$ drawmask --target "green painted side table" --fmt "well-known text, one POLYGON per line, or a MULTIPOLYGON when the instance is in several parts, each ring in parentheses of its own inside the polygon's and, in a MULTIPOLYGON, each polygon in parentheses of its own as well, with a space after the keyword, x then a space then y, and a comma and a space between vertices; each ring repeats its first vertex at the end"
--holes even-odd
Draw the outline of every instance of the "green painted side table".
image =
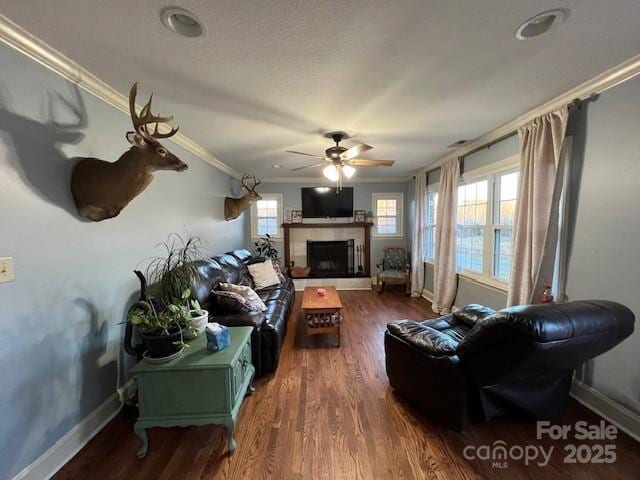
POLYGON ((144 360, 138 363, 131 371, 137 378, 140 415, 133 429, 143 442, 137 456, 144 457, 148 449, 147 428, 217 424, 224 425, 227 431, 227 445, 230 452, 234 452, 236 445, 233 435, 238 411, 246 393, 254 390, 252 384, 255 369, 251 362, 251 345, 250 338, 253 327, 230 327, 231 345, 225 349, 218 352, 211 352, 206 349, 206 335, 202 335, 191 341, 180 357, 165 364, 153 365, 144 360))

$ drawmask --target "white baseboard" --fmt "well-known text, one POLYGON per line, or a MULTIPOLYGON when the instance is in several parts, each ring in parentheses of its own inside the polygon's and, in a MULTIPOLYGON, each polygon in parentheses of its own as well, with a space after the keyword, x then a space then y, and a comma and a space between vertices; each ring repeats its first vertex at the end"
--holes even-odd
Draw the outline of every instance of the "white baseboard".
POLYGON ((571 390, 571 396, 586 407, 605 419, 636 440, 640 442, 640 416, 612 400, 588 385, 574 378, 571 390))
POLYGON ((124 400, 128 399, 135 390, 135 379, 131 379, 121 387, 102 404, 68 432, 32 463, 15 476, 12 480, 38 480, 49 479, 77 453, 105 426, 116 416, 120 409, 124 400))

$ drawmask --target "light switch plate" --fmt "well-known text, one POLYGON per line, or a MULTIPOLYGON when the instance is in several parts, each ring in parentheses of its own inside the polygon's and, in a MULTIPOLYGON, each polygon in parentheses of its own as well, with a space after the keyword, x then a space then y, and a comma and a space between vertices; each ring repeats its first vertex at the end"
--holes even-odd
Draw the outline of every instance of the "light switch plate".
POLYGON ((14 280, 14 276, 13 259, 10 257, 0 257, 0 283, 4 283, 9 282, 14 280))

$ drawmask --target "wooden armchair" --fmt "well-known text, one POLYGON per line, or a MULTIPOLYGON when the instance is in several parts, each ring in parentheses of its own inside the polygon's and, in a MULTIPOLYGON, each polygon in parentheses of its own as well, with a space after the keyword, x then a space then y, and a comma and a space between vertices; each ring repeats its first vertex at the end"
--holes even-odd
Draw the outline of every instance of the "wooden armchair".
POLYGON ((407 250, 403 247, 386 247, 383 251, 383 259, 376 265, 377 269, 377 290, 380 294, 384 289, 386 284, 401 284, 405 285, 405 293, 410 294, 411 288, 411 269, 407 250))

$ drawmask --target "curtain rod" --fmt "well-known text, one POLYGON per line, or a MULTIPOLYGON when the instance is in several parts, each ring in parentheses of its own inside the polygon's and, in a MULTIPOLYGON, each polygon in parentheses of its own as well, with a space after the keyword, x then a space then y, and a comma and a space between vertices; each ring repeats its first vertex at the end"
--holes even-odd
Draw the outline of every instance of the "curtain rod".
MULTIPOLYGON (((490 138, 499 131, 505 136, 536 117, 554 110, 564 105, 573 105, 594 99, 600 94, 635 77, 640 75, 640 53, 579 85, 524 114, 482 135, 468 144, 474 144, 486 137, 490 138), (575 100, 569 101, 572 97, 575 100)), ((428 165, 420 169, 415 173, 422 173, 436 170, 445 161, 454 157, 455 153, 459 150, 463 152, 458 157, 469 155, 464 145, 457 149, 442 156, 428 165)), ((494 144, 496 141, 490 141, 482 145, 483 149, 487 144, 494 144)))
MULTIPOLYGON (((467 157, 485 149, 489 149, 494 145, 514 136, 517 135, 518 131, 519 130, 515 129, 501 136, 500 137, 478 147, 458 157, 463 160, 467 157)), ((569 110, 581 109, 583 104, 589 101, 598 95, 600 93, 595 93, 590 95, 584 99, 576 98, 567 105, 569 110)), ((440 164, 432 169, 426 171, 427 174, 436 170, 442 166, 440 164)))

